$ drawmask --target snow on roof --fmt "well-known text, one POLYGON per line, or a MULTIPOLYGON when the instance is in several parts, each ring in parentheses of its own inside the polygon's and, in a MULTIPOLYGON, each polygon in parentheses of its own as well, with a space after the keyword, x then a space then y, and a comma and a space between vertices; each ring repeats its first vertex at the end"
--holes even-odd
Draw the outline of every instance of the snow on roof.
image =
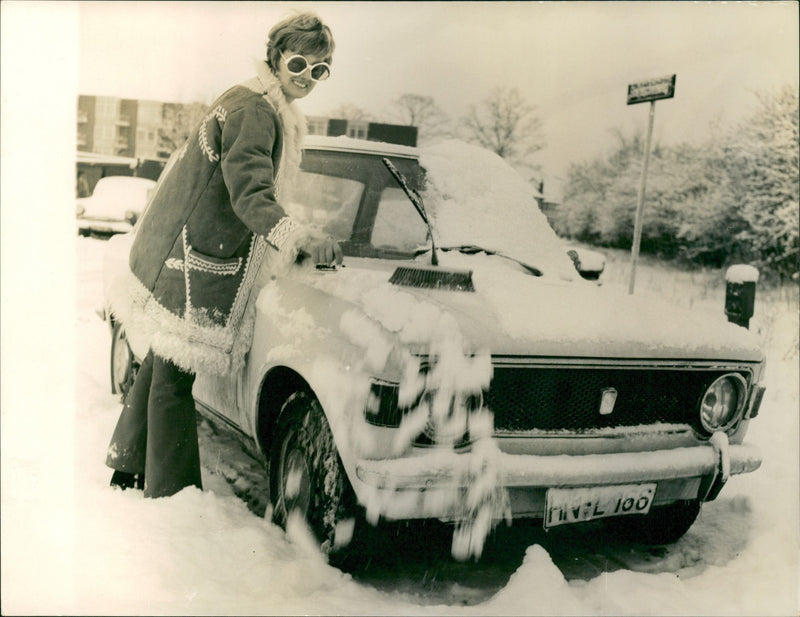
POLYGON ((108 165, 112 164, 123 165, 127 165, 133 168, 137 167, 138 159, 133 157, 127 157, 115 155, 99 154, 94 152, 78 151, 76 157, 76 163, 97 164, 103 164, 108 165))

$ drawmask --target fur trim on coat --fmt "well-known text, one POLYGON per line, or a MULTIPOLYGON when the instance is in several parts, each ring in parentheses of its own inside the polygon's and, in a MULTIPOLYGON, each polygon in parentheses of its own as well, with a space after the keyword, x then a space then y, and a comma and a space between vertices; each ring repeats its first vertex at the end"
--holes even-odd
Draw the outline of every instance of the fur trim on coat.
POLYGON ((300 247, 317 234, 284 207, 280 199, 299 171, 306 122, 300 110, 285 99, 279 82, 264 62, 257 64, 257 76, 223 96, 184 147, 177 151, 163 173, 150 204, 159 203, 160 212, 149 221, 147 210, 137 226, 136 234, 148 233, 134 241, 130 269, 116 279, 109 289, 109 307, 115 319, 122 323, 131 338, 148 345, 153 352, 189 372, 224 374, 240 370, 252 342, 255 317, 255 299, 250 294, 262 263, 273 271, 285 269, 295 262, 300 247), (262 211, 262 196, 253 192, 247 176, 251 169, 237 144, 263 132, 261 119, 270 116, 261 102, 261 110, 242 117, 238 101, 247 101, 247 90, 260 94, 279 121, 276 144, 282 144, 280 154, 272 151, 274 201, 262 211), (236 155, 246 177, 237 188, 237 176, 225 178, 232 199, 241 193, 243 201, 233 201, 221 211, 216 196, 229 194, 221 186, 220 166, 225 169, 224 151, 231 162, 236 155), (194 216, 223 217, 218 224, 193 226, 194 216), (222 251, 225 242, 239 249, 232 255, 222 251), (207 176, 191 176, 197 164, 207 176), (221 149, 230 138, 233 150, 221 149), (165 181, 168 174, 184 174, 165 181), (177 179, 186 177, 186 185, 177 179))

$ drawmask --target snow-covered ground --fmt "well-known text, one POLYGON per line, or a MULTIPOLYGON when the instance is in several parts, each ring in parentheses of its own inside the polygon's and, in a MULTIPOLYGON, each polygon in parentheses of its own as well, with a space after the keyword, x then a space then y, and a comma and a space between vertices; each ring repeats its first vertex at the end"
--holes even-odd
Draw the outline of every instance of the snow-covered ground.
MULTIPOLYGON (((100 259, 103 241, 78 238, 77 374, 74 434, 56 475, 73 479, 73 486, 43 496, 48 466, 33 457, 42 449, 14 444, 4 456, 2 614, 466 614, 571 614, 796 615, 798 610, 798 333, 797 288, 760 293, 752 326, 762 339, 768 354, 767 394, 759 417, 752 422, 748 440, 761 446, 765 459, 760 471, 731 479, 718 500, 705 506, 697 523, 666 557, 649 566, 603 573, 590 580, 566 577, 543 546, 532 544, 518 568, 493 596, 464 606, 469 590, 430 599, 406 590, 383 591, 329 565, 299 534, 288 534, 251 512, 218 472, 223 463, 204 453, 204 491, 189 488, 168 499, 144 500, 140 492, 109 489, 110 472, 103 464, 107 444, 121 407, 109 390, 107 362, 110 338, 106 325, 94 313, 101 296, 100 259)), ((719 285, 709 291, 708 278, 642 265, 637 280, 642 293, 657 293, 698 310, 722 312, 723 293, 719 285)), ((4 410, 4 432, 27 425, 32 410, 4 410)), ((607 286, 625 287, 623 262, 611 260, 604 276, 607 286)))

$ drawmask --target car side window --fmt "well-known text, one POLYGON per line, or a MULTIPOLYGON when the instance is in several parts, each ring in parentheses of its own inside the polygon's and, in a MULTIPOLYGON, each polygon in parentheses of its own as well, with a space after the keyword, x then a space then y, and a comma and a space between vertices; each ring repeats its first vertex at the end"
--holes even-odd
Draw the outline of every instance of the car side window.
POLYGON ((350 239, 353 225, 365 187, 363 183, 350 179, 305 171, 300 171, 285 200, 289 214, 321 230, 336 240, 342 242, 350 239))
POLYGON ((382 189, 371 237, 371 243, 373 247, 383 249, 392 249, 412 253, 417 249, 426 246, 427 240, 427 227, 402 189, 391 187, 382 189))

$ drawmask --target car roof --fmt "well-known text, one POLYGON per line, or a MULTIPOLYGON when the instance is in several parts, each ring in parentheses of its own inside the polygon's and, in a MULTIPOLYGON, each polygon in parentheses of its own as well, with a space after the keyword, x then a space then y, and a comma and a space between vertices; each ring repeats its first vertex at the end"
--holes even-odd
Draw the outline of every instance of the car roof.
POLYGON ((334 137, 318 135, 307 135, 304 139, 303 145, 305 149, 353 152, 418 159, 419 155, 418 148, 407 146, 384 142, 371 141, 351 138, 346 136, 340 136, 334 137))
POLYGON ((113 175, 111 176, 105 176, 99 179, 98 183, 108 184, 112 183, 117 184, 123 184, 134 185, 138 184, 151 186, 156 184, 152 179, 142 177, 132 176, 119 176, 113 175))

